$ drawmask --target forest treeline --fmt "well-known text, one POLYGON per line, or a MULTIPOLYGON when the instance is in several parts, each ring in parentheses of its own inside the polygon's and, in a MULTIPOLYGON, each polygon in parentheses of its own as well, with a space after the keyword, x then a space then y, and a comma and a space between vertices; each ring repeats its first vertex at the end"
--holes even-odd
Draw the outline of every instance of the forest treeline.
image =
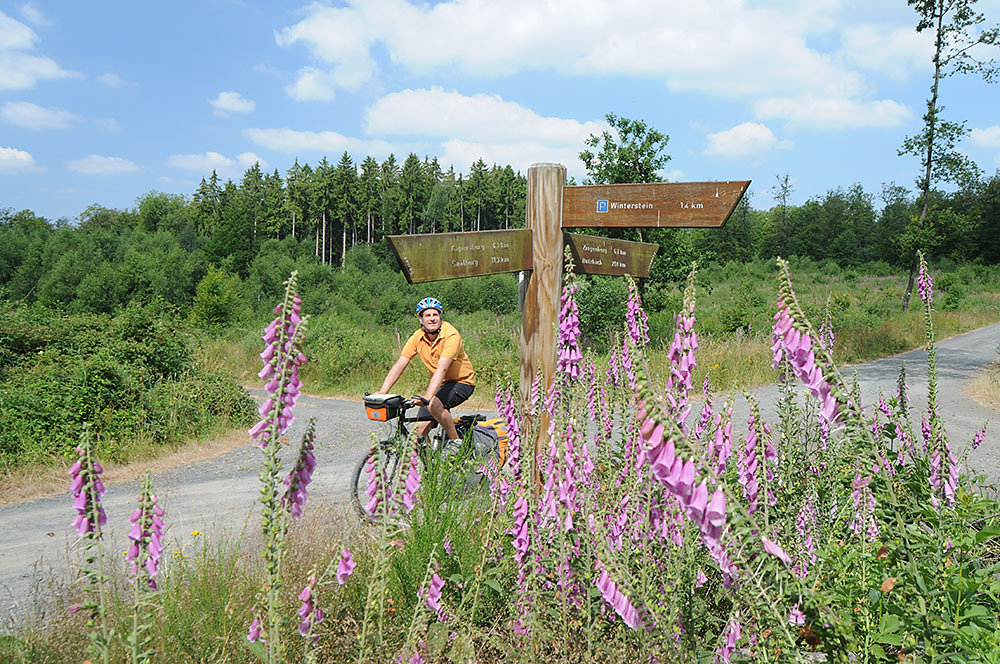
MULTIPOLYGON (((94 203, 73 220, 47 220, 27 210, 0 209, 0 298, 87 313, 116 312, 133 300, 144 303, 161 300, 186 310, 192 306, 198 290, 239 286, 240 294, 254 301, 271 300, 280 286, 275 260, 340 268, 350 248, 368 244, 385 265, 394 265, 383 240, 386 235, 517 228, 525 224, 525 177, 510 166, 488 165, 478 159, 465 174, 441 169, 437 160, 410 154, 400 165, 392 154, 381 163, 369 156, 357 165, 346 152, 335 165, 323 157, 315 166, 295 162, 285 175, 263 172, 258 164, 246 170, 239 182, 221 182, 215 172, 203 180, 190 197, 153 191, 138 198, 133 208, 113 209, 94 203)), ((1000 262, 1000 173, 971 180, 954 192, 935 192, 928 223, 918 225, 917 199, 904 187, 890 183, 874 194, 857 185, 833 189, 800 205, 787 204, 790 189, 787 175, 773 190, 779 205, 759 210, 745 197, 722 229, 644 229, 631 237, 661 244, 651 277, 654 283, 681 280, 692 261, 726 263, 795 256, 847 266, 878 261, 904 271, 917 247, 936 258, 992 264, 1000 262)))

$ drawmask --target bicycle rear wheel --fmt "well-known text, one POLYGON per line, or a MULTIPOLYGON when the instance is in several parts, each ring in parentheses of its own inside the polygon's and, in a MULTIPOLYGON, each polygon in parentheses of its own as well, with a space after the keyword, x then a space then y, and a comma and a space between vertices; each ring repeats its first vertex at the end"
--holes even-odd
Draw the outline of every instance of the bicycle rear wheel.
POLYGON ((377 522, 382 508, 376 496, 370 496, 368 491, 373 480, 382 486, 387 499, 391 498, 388 493, 396 483, 396 477, 399 471, 399 453, 390 441, 382 441, 376 444, 378 449, 371 447, 366 454, 357 464, 352 475, 350 490, 354 507, 359 516, 371 523, 377 522))

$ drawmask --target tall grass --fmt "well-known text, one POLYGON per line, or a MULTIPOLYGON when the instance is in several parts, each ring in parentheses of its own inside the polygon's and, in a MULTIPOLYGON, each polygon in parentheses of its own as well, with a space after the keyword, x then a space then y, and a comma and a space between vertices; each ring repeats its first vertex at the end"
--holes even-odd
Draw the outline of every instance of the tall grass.
MULTIPOLYGON (((880 264, 844 271, 802 260, 790 267, 806 315, 820 321, 829 307, 837 340, 835 357, 840 366, 884 357, 923 346, 922 314, 915 305, 906 313, 899 311, 906 277, 887 274, 887 268, 880 264)), ((716 389, 739 390, 774 382, 769 363, 771 318, 775 312, 771 265, 762 263, 711 266, 699 274, 699 315, 700 361, 694 379, 700 384, 708 372, 716 389)), ((313 311, 312 336, 306 347, 313 361, 302 370, 310 392, 353 399, 377 388, 409 335, 418 327, 415 318, 404 318, 390 325, 359 324, 356 317, 313 311)), ((474 365, 480 387, 469 402, 470 408, 490 407, 495 382, 519 375, 520 314, 470 313, 449 313, 445 317, 459 329, 474 365)), ((934 311, 933 323, 941 339, 1000 321, 1000 267, 949 266, 953 291, 962 290, 951 311, 934 311)), ((199 357, 214 368, 227 371, 246 385, 253 384, 259 334, 230 330, 223 336, 206 336, 199 341, 199 357)), ((653 379, 662 380, 667 366, 666 352, 672 339, 673 312, 680 302, 681 289, 655 286, 647 289, 646 299, 662 308, 650 308, 651 343, 648 351, 653 379)), ((415 360, 397 385, 400 393, 423 393, 428 372, 415 360)), ((589 350, 596 362, 608 362, 608 340, 591 337, 589 350)), ((620 321, 625 309, 607 311, 603 316, 620 321)))

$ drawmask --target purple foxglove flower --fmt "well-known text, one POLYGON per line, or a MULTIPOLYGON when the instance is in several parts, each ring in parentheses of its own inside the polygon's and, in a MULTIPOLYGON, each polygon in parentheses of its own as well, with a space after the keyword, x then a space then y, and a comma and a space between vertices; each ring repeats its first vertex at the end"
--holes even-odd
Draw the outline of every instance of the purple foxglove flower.
POLYGON ((642 345, 649 342, 648 329, 648 317, 642 307, 641 301, 634 281, 628 280, 629 291, 627 302, 626 320, 628 333, 633 342, 637 345, 642 345))
POLYGON ((788 624, 792 626, 802 626, 805 622, 805 615, 799 608, 798 603, 795 603, 790 611, 788 619, 788 624))
POLYGON ((263 630, 263 626, 259 617, 255 617, 250 626, 247 637, 250 642, 257 642, 261 640, 261 634, 263 630))
POLYGON ((640 619, 638 611, 627 596, 620 590, 618 586, 610 577, 606 569, 602 569, 594 583, 601 593, 602 597, 619 615, 627 626, 634 630, 640 627, 640 619))
POLYGON ((316 577, 311 575, 307 584, 300 593, 298 597, 302 603, 298 611, 301 621, 298 631, 301 636, 309 639, 315 645, 319 640, 319 635, 313 635, 312 630, 314 626, 323 620, 323 614, 319 607, 315 605, 313 589, 316 584, 316 577))
POLYGON ((707 581, 707 576, 703 573, 701 569, 697 569, 695 588, 699 588, 703 586, 707 581))
POLYGON ((410 513, 416 504, 417 497, 417 493, 420 487, 421 477, 418 467, 419 461, 416 448, 414 448, 411 458, 408 471, 404 483, 404 489, 401 498, 401 503, 406 514, 410 513))
POLYGON ((162 518, 163 511, 157 504, 157 497, 152 491, 152 482, 148 471, 144 478, 139 499, 139 506, 128 519, 134 525, 128 536, 132 542, 126 553, 126 560, 130 562, 130 571, 136 583, 144 583, 149 589, 156 590, 155 578, 159 572, 158 566, 162 552, 161 538, 164 525, 162 518))
POLYGON ((930 274, 928 273, 926 264, 921 256, 919 264, 918 277, 918 292, 921 300, 928 305, 932 303, 933 299, 933 283, 930 274))
POLYGON ((822 404, 820 413, 825 422, 838 423, 841 416, 839 405, 823 375, 822 370, 815 363, 815 355, 812 349, 814 345, 809 334, 796 328, 787 302, 779 295, 773 328, 774 350, 773 367, 777 369, 783 354, 788 360, 794 373, 807 387, 822 404))
POLYGON ((765 552, 777 558, 787 565, 792 563, 791 559, 777 543, 761 535, 761 541, 765 552))
POLYGON ((338 564, 336 579, 339 585, 344 585, 356 566, 352 552, 348 549, 343 549, 341 558, 338 564))
POLYGON ((572 380, 580 378, 580 363, 582 356, 579 349, 578 342, 581 333, 575 294, 577 287, 571 272, 566 276, 562 297, 562 306, 559 316, 559 329, 557 370, 572 380))
POLYGON ((315 426, 315 418, 311 418, 306 431, 302 439, 296 465, 289 473, 284 480, 286 491, 281 500, 281 505, 287 509, 294 520, 301 518, 304 506, 308 497, 308 488, 316 462, 314 454, 315 426))
POLYGON ((975 435, 972 441, 972 448, 973 450, 977 449, 984 439, 986 431, 986 427, 982 427, 975 435))
POLYGON ((103 527, 108 520, 100 501, 106 491, 99 477, 103 470, 102 466, 91 459, 91 443, 88 436, 82 445, 76 448, 78 459, 70 469, 71 481, 71 492, 74 498, 74 505, 77 515, 73 523, 80 537, 90 536, 94 538, 101 537, 103 527))
POLYGON ((435 572, 432 575, 428 586, 422 588, 419 596, 422 596, 426 604, 429 608, 440 616, 441 614, 441 592, 445 583, 443 579, 435 572))

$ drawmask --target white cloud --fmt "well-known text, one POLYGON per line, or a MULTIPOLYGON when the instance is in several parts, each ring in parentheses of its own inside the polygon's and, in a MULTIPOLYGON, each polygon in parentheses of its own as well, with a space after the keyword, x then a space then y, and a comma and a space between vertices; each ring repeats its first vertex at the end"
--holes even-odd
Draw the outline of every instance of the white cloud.
POLYGON ((35 169, 35 163, 34 159, 30 153, 14 148, 4 147, 0 146, 0 174, 14 174, 35 169))
POLYGON ((95 155, 90 155, 82 159, 69 161, 66 166, 70 171, 83 174, 96 175, 113 175, 134 172, 141 170, 136 164, 124 158, 95 155))
POLYGON ((268 163, 253 152, 246 152, 236 156, 236 163, 243 167, 244 169, 252 167, 255 163, 259 164, 261 169, 268 169, 268 163))
POLYGON ((38 80, 49 80, 72 77, 80 77, 80 73, 64 70, 50 58, 23 52, 34 48, 38 38, 37 34, 22 23, 0 12, 0 90, 8 89, 13 90, 32 88, 38 80))
POLYGON ((324 131, 318 132, 293 130, 289 128, 274 128, 268 129, 250 128, 243 131, 244 135, 260 146, 277 151, 291 153, 315 153, 338 154, 344 151, 355 154, 383 155, 394 151, 394 146, 386 141, 378 140, 367 140, 349 137, 334 131, 324 131))
POLYGON ((5 103, 0 109, 0 117, 4 122, 34 130, 51 129, 64 129, 69 127, 78 117, 64 109, 42 107, 30 102, 19 101, 5 103))
POLYGON ((603 122, 580 122, 576 120, 540 116, 535 112, 516 103, 505 101, 498 95, 480 94, 469 96, 435 87, 428 90, 407 90, 387 95, 378 100, 365 112, 365 132, 370 135, 413 135, 463 139, 471 141, 491 141, 502 142, 537 141, 542 143, 579 146, 591 134, 598 134, 607 127, 603 122))
POLYGON ((982 148, 1000 148, 1000 125, 996 125, 983 129, 976 128, 971 131, 969 138, 973 145, 982 148))
POLYGON ((312 67, 307 67, 300 70, 297 74, 295 82, 285 87, 287 94, 297 101, 331 101, 336 95, 336 78, 328 72, 312 67))
POLYGON ((16 90, 33 88, 38 80, 53 80, 65 78, 77 78, 82 77, 77 73, 64 70, 52 59, 45 57, 16 52, 0 52, 0 89, 16 90))
POLYGON ((20 50, 33 48, 38 38, 36 33, 22 23, 8 16, 0 10, 0 49, 5 49, 20 50))
POLYGON ((841 53, 846 61, 873 72, 883 73, 897 80, 902 80, 914 73, 929 69, 933 46, 930 30, 919 34, 910 26, 895 27, 882 25, 857 25, 844 28, 841 39, 841 53))
POLYGON ((567 167, 568 175, 583 176, 584 170, 578 158, 579 147, 555 146, 533 141, 517 141, 493 143, 487 142, 473 142, 456 139, 443 142, 443 155, 438 159, 443 169, 447 169, 449 165, 454 166, 457 171, 468 172, 470 165, 481 158, 487 165, 498 164, 509 165, 515 170, 525 173, 533 163, 561 163, 567 167))
POLYGON ((775 146, 778 141, 773 132, 763 124, 757 123, 745 122, 728 130, 706 135, 707 147, 704 153, 707 155, 730 158, 742 158, 760 155, 775 146))
POLYGON ((375 35, 363 8, 332 8, 314 4, 306 9, 307 16, 300 22, 276 32, 275 41, 280 46, 289 46, 299 43, 305 44, 313 58, 327 65, 329 70, 325 71, 312 67, 306 67, 298 72, 296 83, 285 90, 296 100, 328 100, 333 98, 335 86, 355 91, 375 74, 376 66, 371 51, 375 35))
POLYGON ((241 173, 246 169, 253 166, 254 162, 259 162, 262 169, 267 168, 268 163, 252 152, 243 153, 233 159, 216 152, 210 151, 205 153, 187 154, 179 154, 170 156, 167 161, 170 166, 177 168, 207 173, 214 170, 220 175, 235 176, 241 173))
POLYGON ((204 153, 194 154, 179 154, 170 156, 167 161, 169 165, 177 168, 207 172, 213 170, 219 170, 231 168, 234 164, 232 160, 216 152, 209 151, 204 153))
POLYGON ((764 99, 754 104, 755 115, 761 119, 784 119, 790 127, 805 127, 817 129, 834 130, 849 128, 897 128, 904 124, 913 114, 909 108, 892 100, 860 101, 843 97, 820 97, 805 95, 807 96, 764 99))
POLYGON ((45 15, 36 7, 32 4, 26 3, 21 5, 20 10, 21 16, 27 21, 36 25, 45 26, 52 24, 45 15))
MULTIPOLYGON (((524 71, 546 71, 585 75, 601 74, 635 76, 659 82, 676 91, 691 91, 733 98, 808 94, 820 97, 863 98, 871 86, 857 66, 875 66, 861 54, 851 63, 836 49, 842 41, 851 45, 865 43, 869 34, 860 30, 841 36, 838 3, 788 3, 782 7, 761 7, 738 0, 686 0, 651 4, 646 0, 609 0, 580 3, 576 0, 447 0, 433 4, 417 4, 407 0, 356 0, 345 7, 334 8, 315 3, 304 9, 302 20, 275 33, 278 46, 304 45, 309 57, 323 66, 304 68, 288 92, 298 99, 331 99, 337 88, 356 89, 378 74, 372 54, 377 47, 386 49, 393 63, 421 76, 443 71, 496 78, 524 71), (833 44, 822 51, 812 43, 833 44)), ((895 30, 892 43, 880 51, 891 56, 890 72, 897 70, 914 46, 895 30)))
POLYGON ((225 117, 232 113, 247 113, 252 112, 255 108, 255 102, 249 99, 245 99, 237 92, 225 91, 221 93, 214 99, 208 101, 215 109, 214 114, 220 116, 225 117))
POLYGON ((108 87, 116 89, 125 85, 125 81, 116 73, 104 73, 97 77, 97 80, 108 87))

